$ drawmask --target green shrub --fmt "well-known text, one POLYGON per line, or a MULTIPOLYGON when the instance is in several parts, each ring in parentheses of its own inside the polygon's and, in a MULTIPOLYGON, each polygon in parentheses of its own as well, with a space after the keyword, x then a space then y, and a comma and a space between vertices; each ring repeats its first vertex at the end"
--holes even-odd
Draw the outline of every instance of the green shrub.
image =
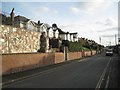
POLYGON ((62 45, 64 46, 68 46, 69 48, 69 41, 67 40, 62 40, 62 45))
POLYGON ((71 42, 70 40, 70 42, 67 40, 63 40, 62 42, 62 46, 67 46, 69 51, 72 52, 74 52, 83 51, 81 50, 86 51, 95 50, 96 48, 91 46, 85 45, 87 46, 83 46, 79 43, 81 42, 71 42))
POLYGON ((81 51, 82 49, 82 47, 80 43, 78 42, 69 42, 69 47, 68 48, 70 52, 81 51))

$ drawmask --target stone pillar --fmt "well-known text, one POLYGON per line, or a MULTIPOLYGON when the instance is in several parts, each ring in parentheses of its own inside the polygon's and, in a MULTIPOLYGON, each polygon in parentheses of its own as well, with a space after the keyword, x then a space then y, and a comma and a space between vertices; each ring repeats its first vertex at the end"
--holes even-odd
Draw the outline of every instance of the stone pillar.
POLYGON ((49 29, 51 28, 47 28, 47 32, 46 43, 46 52, 49 52, 49 29))
POLYGON ((46 51, 46 45, 47 47, 46 43, 47 45, 46 40, 45 32, 44 31, 40 37, 40 52, 41 52, 45 53, 46 51))
POLYGON ((67 61, 68 59, 68 47, 64 46, 64 60, 67 61))

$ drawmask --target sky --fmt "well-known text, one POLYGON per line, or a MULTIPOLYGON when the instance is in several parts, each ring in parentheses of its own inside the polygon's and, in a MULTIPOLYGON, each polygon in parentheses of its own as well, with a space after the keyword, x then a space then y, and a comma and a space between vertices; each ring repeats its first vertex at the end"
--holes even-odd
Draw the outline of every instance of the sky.
POLYGON ((32 20, 33 21, 38 22, 38 20, 43 23, 48 23, 49 25, 53 25, 51 24, 56 23, 58 27, 67 32, 78 32, 78 37, 81 37, 86 38, 90 40, 93 40, 100 44, 100 37, 101 39, 101 44, 106 46, 112 44, 110 45, 115 45, 115 34, 116 36, 116 40, 118 37, 118 0, 74 0, 74 3, 73 0, 44 0, 44 3, 43 0, 30 0, 32 1, 24 0, 2 0, 2 10, 3 12, 7 12, 9 16, 10 11, 11 13, 12 8, 16 9, 14 10, 15 16, 19 15, 24 16, 32 20))

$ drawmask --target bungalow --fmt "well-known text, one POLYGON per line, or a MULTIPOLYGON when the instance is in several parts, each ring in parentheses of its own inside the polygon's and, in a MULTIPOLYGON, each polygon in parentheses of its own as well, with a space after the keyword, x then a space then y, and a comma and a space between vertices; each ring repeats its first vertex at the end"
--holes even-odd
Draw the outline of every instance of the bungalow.
POLYGON ((76 32, 74 33, 70 33, 70 41, 74 41, 72 42, 78 41, 77 34, 79 33, 76 32))
POLYGON ((54 24, 52 25, 53 31, 53 35, 54 33, 53 37, 57 37, 55 35, 56 30, 58 33, 58 38, 62 40, 75 41, 77 41, 77 33, 71 33, 62 31, 60 28, 58 28, 56 24, 54 24))
POLYGON ((42 32, 40 33, 45 32, 45 35, 49 37, 49 31, 51 28, 51 26, 49 24, 45 23, 40 23, 40 22, 39 20, 37 24, 36 22, 30 20, 30 19, 27 18, 22 16, 17 16, 15 17, 14 26, 17 27, 22 28, 33 31, 42 32))
POLYGON ((77 41, 77 33, 73 33, 65 32, 60 29, 58 29, 59 35, 59 36, 61 39, 62 40, 66 40, 74 42, 77 41))

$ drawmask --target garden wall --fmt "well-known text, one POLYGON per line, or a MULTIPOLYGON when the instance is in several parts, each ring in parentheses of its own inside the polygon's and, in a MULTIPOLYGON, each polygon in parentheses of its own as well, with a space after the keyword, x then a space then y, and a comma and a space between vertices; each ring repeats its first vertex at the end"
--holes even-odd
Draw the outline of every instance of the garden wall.
MULTIPOLYGON (((1 60, 0 63, 2 60, 2 70, 1 72, 3 73, 0 73, 0 75, 3 74, 4 75, 18 72, 31 69, 41 67, 50 65, 60 63, 65 61, 64 58, 64 53, 60 52, 56 53, 26 53, 10 54, 2 54, 2 59, 0 59, 1 60)), ((73 60, 77 59, 82 58, 82 53, 80 52, 69 52, 67 55, 67 60, 70 61, 68 60, 73 60)), ((91 52, 84 52, 86 56, 91 55, 91 52)), ((93 51, 94 53, 95 56, 95 51, 93 51)))

